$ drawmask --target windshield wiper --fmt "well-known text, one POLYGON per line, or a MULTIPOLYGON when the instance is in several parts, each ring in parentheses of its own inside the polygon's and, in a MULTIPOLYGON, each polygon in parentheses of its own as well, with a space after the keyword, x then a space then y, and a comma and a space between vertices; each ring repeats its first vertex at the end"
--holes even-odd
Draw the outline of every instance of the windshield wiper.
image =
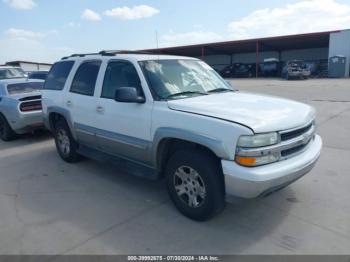
POLYGON ((172 98, 177 96, 186 95, 198 94, 201 95, 208 95, 207 93, 198 91, 184 91, 182 92, 177 93, 173 94, 172 94, 166 97, 166 99, 172 98))
POLYGON ((235 92, 235 90, 226 88, 216 88, 218 89, 214 89, 207 92, 209 93, 213 93, 226 92, 235 92))

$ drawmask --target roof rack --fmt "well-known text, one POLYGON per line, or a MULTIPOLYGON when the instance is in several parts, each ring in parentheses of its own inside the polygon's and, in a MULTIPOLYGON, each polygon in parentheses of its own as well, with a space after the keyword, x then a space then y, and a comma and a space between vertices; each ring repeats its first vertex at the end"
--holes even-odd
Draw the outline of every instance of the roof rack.
POLYGON ((60 60, 64 60, 72 57, 84 57, 90 55, 99 55, 99 53, 83 53, 81 54, 73 54, 69 56, 64 57, 60 60))
POLYGON ((102 55, 112 56, 118 54, 152 54, 152 53, 145 51, 129 50, 103 50, 98 53, 102 55))
POLYGON ((103 50, 97 53, 87 53, 77 54, 73 54, 69 56, 64 57, 60 60, 64 60, 73 57, 83 57, 91 55, 111 56, 114 56, 118 54, 155 54, 150 52, 144 51, 126 50, 103 50))

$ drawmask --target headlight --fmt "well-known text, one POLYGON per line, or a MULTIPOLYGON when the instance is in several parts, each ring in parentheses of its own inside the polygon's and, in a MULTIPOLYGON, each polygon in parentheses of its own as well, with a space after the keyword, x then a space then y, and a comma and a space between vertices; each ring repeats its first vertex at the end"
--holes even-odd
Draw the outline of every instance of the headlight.
POLYGON ((272 133, 260 134, 248 136, 241 136, 237 143, 237 152, 235 160, 237 163, 243 166, 251 167, 263 165, 275 162, 280 159, 280 154, 274 154, 272 153, 263 155, 259 148, 274 145, 279 142, 279 135, 276 132, 272 133), (254 154, 247 155, 243 153, 244 149, 249 151, 253 150, 254 154))
POLYGON ((261 134, 249 136, 241 136, 238 141, 237 145, 238 147, 247 148, 253 148, 266 146, 273 145, 277 143, 278 143, 278 134, 276 133, 268 133, 266 134, 261 134))

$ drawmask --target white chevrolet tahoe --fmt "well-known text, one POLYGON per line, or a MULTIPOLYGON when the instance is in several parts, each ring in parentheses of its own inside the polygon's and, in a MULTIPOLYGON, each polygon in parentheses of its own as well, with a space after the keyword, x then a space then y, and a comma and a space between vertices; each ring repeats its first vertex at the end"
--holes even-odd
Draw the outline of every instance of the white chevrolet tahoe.
POLYGON ((83 156, 115 163, 120 168, 133 174, 153 179, 165 178, 170 197, 177 208, 186 216, 195 220, 206 220, 223 210, 227 196, 246 198, 262 197, 281 189, 300 178, 311 170, 320 156, 322 141, 315 131, 315 110, 308 105, 280 98, 237 91, 221 78, 212 68, 202 61, 194 58, 160 55, 138 54, 134 52, 102 52, 95 54, 83 54, 66 57, 54 64, 47 77, 42 95, 44 122, 54 135, 58 153, 66 162, 76 162, 83 156))

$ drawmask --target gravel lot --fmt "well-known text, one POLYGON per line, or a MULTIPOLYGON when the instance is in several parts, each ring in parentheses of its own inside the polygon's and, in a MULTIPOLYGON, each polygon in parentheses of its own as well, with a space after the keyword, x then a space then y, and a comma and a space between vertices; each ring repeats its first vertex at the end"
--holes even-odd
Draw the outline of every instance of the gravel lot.
POLYGON ((189 254, 350 254, 350 79, 330 80, 286 81, 271 79, 273 80, 233 80, 234 85, 242 90, 250 91, 281 96, 305 102, 317 108, 319 128, 324 144, 322 155, 317 165, 310 174, 282 191, 263 199, 238 201, 228 205, 224 213, 209 222, 199 223, 188 220, 177 212, 169 200, 162 182, 153 182, 120 173, 115 167, 88 160, 72 165, 65 163, 57 156, 53 141, 47 133, 25 136, 11 143, 0 142, 0 254, 189 254))

